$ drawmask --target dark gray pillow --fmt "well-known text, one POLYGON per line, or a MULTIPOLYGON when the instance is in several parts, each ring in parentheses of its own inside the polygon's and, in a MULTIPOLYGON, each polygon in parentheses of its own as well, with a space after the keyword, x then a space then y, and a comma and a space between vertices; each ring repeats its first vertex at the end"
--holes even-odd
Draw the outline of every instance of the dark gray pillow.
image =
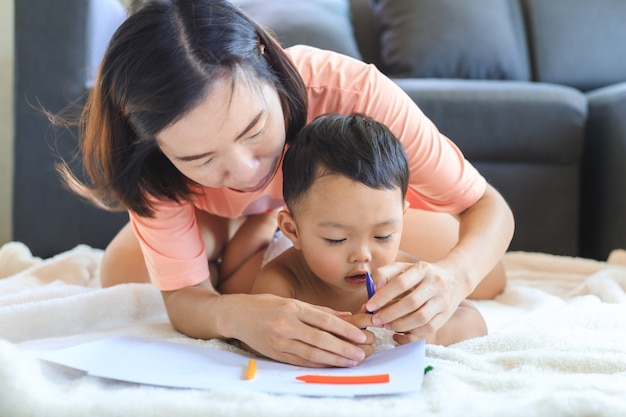
POLYGON ((533 47, 533 60, 535 67, 535 76, 537 81, 563 84, 585 91, 612 84, 626 81, 626 2, 611 0, 547 0, 543 1, 525 0, 528 12, 529 39, 533 47))
POLYGON ((528 80, 531 75, 520 7, 516 1, 504 0, 373 0, 374 11, 380 36, 382 69, 390 76, 401 77, 528 80))
POLYGON ((258 23, 271 29, 284 47, 300 44, 308 45, 341 53, 361 60, 351 21, 349 0, 232 0, 233 3, 238 5, 252 18, 258 23))

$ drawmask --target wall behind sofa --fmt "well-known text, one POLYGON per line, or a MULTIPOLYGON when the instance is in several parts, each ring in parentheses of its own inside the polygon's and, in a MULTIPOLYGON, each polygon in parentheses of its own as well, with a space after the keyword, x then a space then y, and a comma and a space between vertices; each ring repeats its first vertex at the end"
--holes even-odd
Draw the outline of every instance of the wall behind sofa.
MULTIPOLYGON (((0 245, 12 240, 12 203, 13 157, 14 113, 13 99, 14 81, 13 69, 14 61, 14 0, 0 0, 0 245)), ((121 0, 122 4, 129 5, 131 0, 121 0)))
POLYGON ((12 191, 13 163, 13 61, 14 23, 13 0, 0 0, 0 245, 12 240, 11 223, 12 191))

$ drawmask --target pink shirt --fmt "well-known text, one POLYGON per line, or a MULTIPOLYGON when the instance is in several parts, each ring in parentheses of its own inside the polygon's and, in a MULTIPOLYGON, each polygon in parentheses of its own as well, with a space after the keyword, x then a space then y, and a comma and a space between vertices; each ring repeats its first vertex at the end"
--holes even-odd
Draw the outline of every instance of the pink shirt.
MULTIPOLYGON (((320 114, 331 113, 351 114, 357 112, 364 113, 387 125, 404 144, 408 155, 411 174, 407 197, 412 207, 426 210, 458 213, 474 204, 484 193, 487 183, 452 142, 440 133, 433 124, 401 89, 373 66, 335 53, 306 46, 295 46, 286 50, 303 78, 308 94, 308 122, 320 114)), ((204 244, 196 224, 194 207, 224 217, 233 218, 282 207, 282 172, 280 170, 265 190, 252 193, 243 193, 226 189, 200 188, 200 194, 189 203, 158 202, 155 206, 155 216, 151 218, 140 217, 131 211, 130 219, 141 246, 152 281, 160 290, 173 290, 197 284, 210 277, 204 244)))

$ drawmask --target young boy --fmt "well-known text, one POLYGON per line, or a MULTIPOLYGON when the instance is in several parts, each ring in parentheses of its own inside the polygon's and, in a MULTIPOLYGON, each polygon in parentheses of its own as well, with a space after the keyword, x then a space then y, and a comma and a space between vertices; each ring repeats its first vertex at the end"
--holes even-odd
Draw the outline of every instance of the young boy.
MULTIPOLYGON (((393 262, 418 262, 414 257, 399 250, 404 215, 409 205, 405 199, 409 177, 407 158, 403 146, 387 127, 364 115, 357 114, 350 116, 328 115, 319 117, 303 129, 287 150, 283 163, 283 192, 287 210, 280 211, 277 218, 280 231, 294 245, 267 263, 261 270, 253 287, 252 293, 268 293, 301 300, 316 305, 326 306, 341 312, 364 313, 367 300, 365 273, 370 272, 375 279, 377 269, 393 262)), ((427 343, 447 345, 466 339, 485 335, 487 331, 483 316, 465 300, 444 326, 426 338, 427 343)), ((410 340, 397 333, 393 338, 401 344, 410 340)))

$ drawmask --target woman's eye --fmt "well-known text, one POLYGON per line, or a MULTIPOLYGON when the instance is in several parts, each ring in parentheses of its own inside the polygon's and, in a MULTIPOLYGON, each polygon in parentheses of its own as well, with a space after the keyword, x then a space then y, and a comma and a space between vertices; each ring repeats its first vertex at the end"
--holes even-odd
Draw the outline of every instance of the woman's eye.
POLYGON ((253 139, 258 137, 262 135, 264 131, 265 128, 263 127, 257 132, 250 136, 249 135, 249 139, 253 139))
POLYGON ((331 246, 339 245, 345 241, 345 239, 328 239, 326 238, 324 239, 327 244, 331 246))

